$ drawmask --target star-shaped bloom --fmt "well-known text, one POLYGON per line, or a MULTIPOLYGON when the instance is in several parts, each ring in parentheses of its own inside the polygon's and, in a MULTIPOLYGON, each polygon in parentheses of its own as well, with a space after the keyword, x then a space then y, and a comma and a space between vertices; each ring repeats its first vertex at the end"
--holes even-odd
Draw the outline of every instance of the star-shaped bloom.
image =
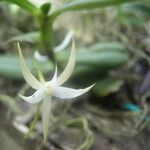
POLYGON ((75 63, 75 54, 76 56, 75 44, 73 40, 70 57, 65 69, 64 70, 58 77, 57 74, 57 65, 55 68, 55 72, 53 78, 49 81, 45 82, 47 81, 42 82, 36 79, 30 71, 27 66, 23 57, 21 49, 18 43, 19 60, 21 68, 22 73, 25 80, 32 88, 36 90, 33 95, 27 97, 22 95, 18 94, 22 99, 29 103, 34 104, 38 103, 42 101, 42 119, 43 125, 44 139, 48 138, 47 137, 49 123, 50 111, 50 106, 51 98, 54 97, 62 99, 69 99, 77 97, 85 93, 90 90, 93 86, 93 85, 90 86, 84 89, 74 89, 62 86, 63 83, 69 78, 72 73, 74 69, 75 63))

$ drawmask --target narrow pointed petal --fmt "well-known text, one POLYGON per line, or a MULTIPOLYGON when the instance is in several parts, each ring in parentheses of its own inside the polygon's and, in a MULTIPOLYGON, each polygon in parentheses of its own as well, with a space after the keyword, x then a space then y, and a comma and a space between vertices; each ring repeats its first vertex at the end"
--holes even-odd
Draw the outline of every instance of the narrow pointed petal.
POLYGON ((42 122, 43 128, 44 138, 44 142, 46 142, 48 136, 48 132, 50 121, 51 106, 51 97, 47 97, 45 98, 44 99, 42 105, 42 122))
POLYGON ((55 70, 53 77, 50 82, 56 83, 57 81, 57 76, 58 72, 57 68, 57 64, 56 63, 55 70))
POLYGON ((58 75, 57 67, 57 63, 55 66, 55 71, 53 76, 51 80, 45 83, 47 84, 44 85, 49 85, 56 86, 58 82, 57 81, 57 73, 58 75))
POLYGON ((68 99, 77 97, 85 93, 91 89, 94 85, 94 84, 84 89, 73 89, 65 87, 62 87, 60 86, 55 89, 53 93, 53 96, 61 99, 68 99))
POLYGON ((43 89, 41 89, 37 91, 32 95, 27 97, 22 95, 18 94, 23 100, 29 103, 34 104, 38 103, 44 98, 45 92, 43 89))
POLYGON ((25 78, 26 81, 32 88, 37 89, 41 88, 42 84, 34 77, 28 68, 23 57, 19 43, 18 42, 18 46, 19 60, 20 64, 22 73, 24 78, 25 78))
POLYGON ((67 65, 65 69, 60 75, 58 78, 58 84, 60 85, 64 83, 64 82, 68 80, 68 79, 71 75, 74 69, 75 63, 75 44, 74 39, 73 39, 71 51, 70 57, 67 65))
POLYGON ((61 44, 54 48, 54 51, 57 52, 64 50, 68 45, 69 44, 71 40, 73 35, 73 31, 69 31, 65 37, 61 44))

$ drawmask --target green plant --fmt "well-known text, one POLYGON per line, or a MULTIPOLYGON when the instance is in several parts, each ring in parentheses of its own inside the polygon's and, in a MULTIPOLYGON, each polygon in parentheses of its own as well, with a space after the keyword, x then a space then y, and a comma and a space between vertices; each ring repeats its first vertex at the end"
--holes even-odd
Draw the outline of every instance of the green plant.
MULTIPOLYGON (((35 33, 28 35, 23 35, 18 37, 14 37, 13 40, 20 40, 21 38, 27 40, 31 41, 27 38, 31 37, 34 38, 35 34, 40 37, 40 44, 42 47, 43 52, 47 52, 46 53, 54 64, 56 60, 64 66, 65 62, 68 57, 68 52, 60 52, 57 56, 54 50, 54 45, 55 41, 53 33, 54 32, 53 25, 58 16, 65 12, 72 11, 88 10, 107 7, 110 6, 114 6, 119 5, 125 3, 139 1, 137 0, 82 0, 84 1, 79 0, 75 0, 64 4, 59 8, 51 12, 51 4, 49 3, 42 4, 39 8, 34 5, 27 0, 0 0, 0 1, 9 2, 17 5, 28 12, 33 16, 34 16, 38 23, 39 30, 35 33)), ((116 68, 127 62, 128 58, 128 54, 124 51, 125 47, 119 43, 113 42, 111 43, 106 43, 94 45, 89 48, 80 50, 77 57, 77 68, 75 74, 78 78, 82 78, 83 74, 85 76, 83 78, 88 79, 95 71, 100 70, 98 77, 93 76, 98 80, 108 72, 108 70, 116 68)), ((21 73, 17 67, 18 64, 16 56, 5 56, 0 57, 0 61, 3 63, 0 63, 0 73, 5 76, 12 78, 22 79, 21 73), (9 65, 11 60, 15 64, 9 65), (16 71, 14 74, 14 70, 16 71)), ((106 79, 103 83, 103 87, 97 86, 98 91, 101 88, 105 90, 98 94, 101 96, 107 95, 110 92, 116 91, 122 85, 122 81, 115 80, 111 78, 106 79), (106 89, 103 88, 105 85, 106 89)), ((47 62, 43 62, 45 63, 41 63, 42 69, 44 73, 49 71, 53 69, 53 66, 47 62)), ((48 111, 44 113, 47 119, 45 119, 46 125, 44 126, 48 126, 47 123, 49 116, 46 115, 51 113, 48 111)), ((33 58, 29 58, 28 62, 31 69, 33 68, 33 64, 31 64, 33 58)), ((45 127, 44 132, 46 139, 47 129, 48 127, 45 127)), ((47 104, 51 105, 46 102, 43 106, 48 106, 47 104)), ((90 141, 93 141, 93 139, 90 138, 90 141)), ((21 96, 24 100, 26 98, 21 96)), ((98 84, 101 85, 102 81, 98 84)), ((87 131, 86 127, 84 130, 87 131)), ((91 132, 90 135, 91 138, 91 132)), ((82 146, 85 147, 85 145, 82 146)))
POLYGON ((63 4, 63 5, 52 12, 51 11, 51 3, 46 3, 42 4, 39 8, 37 7, 27 0, 0 0, 1 1, 13 3, 17 5, 28 12, 32 15, 38 20, 40 35, 41 40, 40 40, 43 50, 44 51, 48 54, 50 59, 54 62, 55 62, 55 54, 53 50, 54 48, 54 39, 55 41, 53 34, 53 24, 57 17, 63 13, 70 11, 74 11, 89 10, 98 8, 102 8, 110 6, 113 6, 125 3, 139 1, 137 0, 81 0, 83 1, 77 0, 66 3, 63 4))

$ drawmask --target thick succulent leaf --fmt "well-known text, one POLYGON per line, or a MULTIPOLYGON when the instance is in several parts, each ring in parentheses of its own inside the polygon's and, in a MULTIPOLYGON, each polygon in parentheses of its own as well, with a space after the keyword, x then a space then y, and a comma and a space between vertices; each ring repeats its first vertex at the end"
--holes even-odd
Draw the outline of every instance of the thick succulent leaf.
POLYGON ((93 67, 96 66, 100 68, 98 69, 112 69, 117 68, 117 67, 122 65, 128 61, 129 57, 127 53, 126 52, 116 51, 105 51, 97 52, 99 51, 95 52, 89 52, 83 51, 82 53, 81 51, 77 57, 77 63, 79 64, 93 66, 93 67))
POLYGON ((76 52, 75 47, 75 43, 73 39, 72 45, 70 57, 67 65, 65 69, 60 75, 58 78, 58 84, 60 85, 64 83, 64 82, 68 80, 68 79, 71 75, 74 69, 75 63, 75 56, 76 58, 75 54, 75 50, 76 52))
POLYGON ((104 52, 109 51, 121 51, 122 52, 126 50, 126 49, 125 45, 121 42, 113 41, 114 42, 108 41, 110 42, 100 42, 93 44, 89 47, 90 51, 94 51, 93 52, 97 51, 101 52, 102 51, 106 51, 104 52))
POLYGON ((23 57, 19 43, 18 44, 19 61, 20 63, 22 73, 24 78, 25 78, 26 81, 32 88, 37 89, 41 88, 42 87, 42 83, 39 82, 32 74, 26 65, 25 61, 23 57))
POLYGON ((34 104, 38 103, 43 99, 45 95, 45 91, 44 88, 39 90, 38 90, 32 95, 27 97, 22 95, 18 94, 23 100, 29 103, 34 104))
MULTIPOLYGON (((79 79, 82 74, 82 76, 86 76, 88 71, 92 73, 93 72, 99 70, 101 70, 101 72, 106 72, 110 70, 110 69, 114 69, 119 67, 124 64, 129 60, 129 56, 127 52, 127 50, 117 50, 116 47, 120 48, 117 46, 112 47, 112 51, 110 46, 114 44, 110 44, 109 48, 108 48, 105 46, 102 48, 98 46, 96 46, 96 50, 94 47, 86 48, 86 50, 84 50, 80 48, 78 50, 76 61, 76 66, 74 72, 78 77, 79 79), (78 70, 80 70, 79 73, 78 75, 78 70)), ((13 55, 0 55, 0 76, 6 77, 12 79, 18 80, 22 80, 23 79, 22 74, 19 68, 18 61, 18 57, 17 57, 13 55)), ((67 50, 65 50, 58 53, 57 54, 57 60, 63 65, 61 66, 65 66, 69 56, 69 51, 67 50)), ((44 62, 38 61, 38 63, 43 73, 47 73, 52 72, 53 68, 52 64, 49 62, 44 62)), ((36 69, 35 66, 35 64, 33 64, 33 59, 29 58, 26 57, 26 62, 30 69, 31 70, 36 69)))
POLYGON ((50 118, 51 106, 51 97, 48 97, 44 98, 42 105, 42 111, 41 109, 42 113, 42 121, 43 127, 44 137, 44 141, 48 140, 47 139, 48 134, 48 130, 50 122, 50 118))
MULTIPOLYGON (((11 79, 20 80, 24 80, 24 78, 23 78, 19 63, 18 58, 18 56, 14 55, 0 55, 0 77, 3 77, 11 79)), ((37 61, 38 64, 43 74, 47 73, 52 72, 53 68, 52 64, 49 62, 45 62, 37 61)), ((26 57, 25 59, 26 63, 30 70, 37 70, 37 68, 34 62, 34 58, 30 57, 26 57)), ((37 75, 37 72, 36 71, 33 73, 37 75)))
POLYGON ((98 8, 103 8, 105 7, 117 5, 130 2, 139 1, 137 0, 76 0, 74 1, 69 2, 71 3, 66 3, 62 6, 52 13, 51 17, 54 18, 55 18, 59 15, 64 12, 70 11, 85 10, 93 9, 98 8))
MULTIPOLYGON (((97 67, 97 69, 105 70, 114 69, 118 67, 119 67, 124 64, 129 60, 129 56, 127 51, 123 50, 119 50, 103 49, 97 47, 95 51, 93 48, 91 48, 81 49, 81 47, 78 51, 76 59, 77 67, 79 66, 77 65, 89 65, 87 66, 97 67)), ((68 51, 63 51, 57 54, 57 59, 58 57, 59 63, 65 64, 63 63, 66 62, 67 58, 69 55, 68 51)))
POLYGON ((68 99, 77 97, 85 93, 91 89, 94 85, 94 84, 84 89, 75 89, 64 87, 59 86, 58 88, 57 86, 55 90, 54 88, 53 96, 61 99, 68 99))

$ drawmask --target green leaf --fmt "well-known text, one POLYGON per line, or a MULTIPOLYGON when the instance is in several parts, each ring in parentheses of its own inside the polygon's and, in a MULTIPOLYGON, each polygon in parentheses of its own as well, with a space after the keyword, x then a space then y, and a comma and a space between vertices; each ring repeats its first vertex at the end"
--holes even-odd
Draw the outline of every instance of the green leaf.
MULTIPOLYGON (((114 69, 119 67, 127 62, 129 58, 128 53, 124 50, 102 50, 100 49, 93 51, 90 49, 82 50, 81 51, 79 47, 76 58, 76 65, 74 73, 74 75, 78 78, 87 76, 91 77, 92 75, 95 79, 96 74, 99 77, 111 69, 114 69), (99 70, 98 72, 96 71, 99 70)), ((22 76, 19 65, 18 57, 13 55, 0 55, 0 76, 6 77, 11 79, 15 79, 19 80, 23 79, 22 76)), ((57 54, 57 59, 59 62, 65 69, 65 66, 68 61, 70 51, 63 51, 57 54)), ((48 62, 38 62, 41 68, 43 73, 47 73, 51 71, 53 71, 53 65, 48 62)), ((29 67, 31 71, 38 72, 34 63, 34 59, 30 57, 31 58, 26 58, 27 64, 29 67)))
POLYGON ((1 3, 2 1, 5 2, 9 2, 17 5, 30 13, 34 15, 36 15, 39 11, 39 9, 27 0, 0 0, 1 3))
POLYGON ((20 42, 24 42, 35 43, 39 40, 40 36, 40 33, 38 32, 29 32, 31 33, 27 33, 19 35, 12 37, 7 41, 10 42, 14 42, 15 41, 20 42))
POLYGON ((145 4, 143 3, 137 3, 133 4, 127 4, 122 6, 121 8, 121 12, 124 13, 131 14, 135 14, 136 16, 137 12, 139 14, 140 13, 144 18, 144 16, 149 17, 150 17, 150 4, 146 3, 145 4))
POLYGON ((93 44, 93 45, 88 48, 92 51, 121 51, 125 50, 125 45, 122 43, 114 41, 115 42, 106 42, 93 44))
MULTIPOLYGON (((23 78, 20 67, 18 57, 13 55, 0 55, 0 76, 12 79, 20 80, 24 79, 23 78)), ((41 69, 43 73, 47 73, 51 71, 52 71, 53 67, 51 63, 47 62, 38 62, 41 69)), ((35 74, 37 74, 37 71, 36 66, 34 62, 34 59, 30 57, 31 58, 27 58, 25 59, 27 63, 27 64, 32 72, 35 74)))
MULTIPOLYGON (((94 52, 89 49, 88 50, 84 50, 78 51, 76 58, 77 65, 78 64, 83 65, 87 65, 92 67, 96 67, 102 70, 103 69, 113 69, 118 67, 122 65, 127 62, 129 58, 128 53, 127 53, 124 51, 117 51, 111 50, 103 51, 99 50, 95 51, 94 52)), ((63 63, 64 63, 64 61, 68 60, 69 52, 60 52, 57 56, 59 61, 63 63)))
POLYGON ((51 14, 51 16, 53 19, 57 17, 59 15, 64 12, 71 11, 82 10, 86 10, 98 8, 102 8, 110 6, 118 5, 123 3, 134 2, 139 0, 76 0, 69 3, 66 3, 51 14))
POLYGON ((93 66, 98 66, 102 69, 103 68, 115 68, 122 65, 126 62, 127 62, 128 59, 128 55, 126 53, 122 53, 114 51, 109 51, 111 52, 105 51, 107 52, 93 53, 88 53, 84 55, 79 55, 77 58, 77 62, 81 64, 85 64, 93 66))
POLYGON ((147 23, 147 19, 148 21, 150 17, 150 4, 146 3, 135 3, 133 4, 126 4, 121 7, 120 6, 119 13, 120 21, 124 24, 129 24, 137 26, 137 25, 139 26, 143 26, 146 21, 147 23))
POLYGON ((116 92, 119 90, 123 83, 123 81, 119 79, 112 77, 108 77, 103 79, 102 80, 97 82, 93 89, 93 90, 97 95, 101 97, 106 96, 111 93, 116 92))

